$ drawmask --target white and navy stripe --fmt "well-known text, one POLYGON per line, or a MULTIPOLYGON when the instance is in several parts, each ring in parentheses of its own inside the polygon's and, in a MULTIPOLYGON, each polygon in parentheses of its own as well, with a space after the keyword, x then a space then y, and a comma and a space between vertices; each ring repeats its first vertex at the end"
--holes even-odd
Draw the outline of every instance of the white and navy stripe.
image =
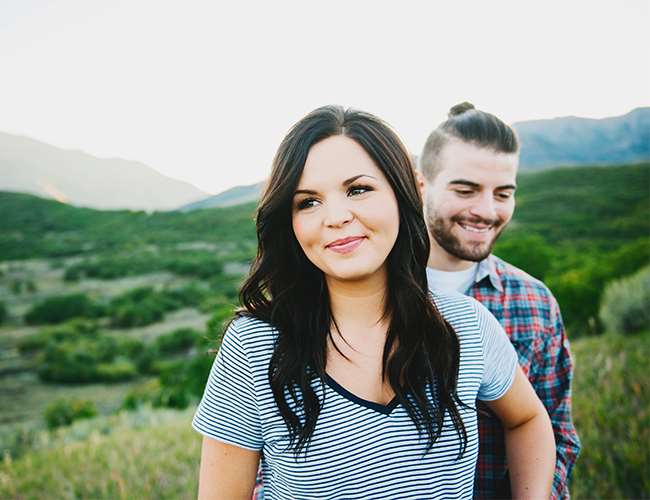
MULTIPOLYGON (((471 498, 478 445, 476 411, 459 407, 468 435, 468 445, 462 458, 458 459, 460 440, 449 418, 445 418, 442 435, 425 455, 426 435, 421 438, 405 409, 394 401, 385 406, 360 399, 328 377, 324 384, 314 381, 314 389, 324 403, 307 452, 296 457, 288 447, 288 432, 275 404, 268 380, 268 368, 277 332, 268 324, 256 319, 243 317, 231 324, 212 369, 204 394, 193 421, 193 427, 203 435, 227 443, 262 452, 265 499, 306 498, 471 498)), ((511 386, 517 361, 514 349, 497 321, 484 307, 474 300, 459 294, 443 295, 435 293, 434 299, 440 311, 457 333, 462 348, 457 393, 469 407, 474 407, 476 399, 491 400, 500 398, 511 386)))

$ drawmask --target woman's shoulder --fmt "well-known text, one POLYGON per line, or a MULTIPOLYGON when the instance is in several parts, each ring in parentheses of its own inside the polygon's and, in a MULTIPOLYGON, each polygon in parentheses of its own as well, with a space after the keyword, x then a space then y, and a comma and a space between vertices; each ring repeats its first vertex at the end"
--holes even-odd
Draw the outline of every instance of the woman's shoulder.
POLYGON ((445 292, 437 290, 430 290, 431 297, 439 312, 447 321, 451 323, 470 320, 475 321, 482 305, 474 298, 457 292, 445 292))
POLYGON ((223 343, 232 343, 241 346, 244 350, 256 352, 273 349, 277 336, 277 330, 267 322, 246 313, 240 313, 229 324, 224 335, 223 343))

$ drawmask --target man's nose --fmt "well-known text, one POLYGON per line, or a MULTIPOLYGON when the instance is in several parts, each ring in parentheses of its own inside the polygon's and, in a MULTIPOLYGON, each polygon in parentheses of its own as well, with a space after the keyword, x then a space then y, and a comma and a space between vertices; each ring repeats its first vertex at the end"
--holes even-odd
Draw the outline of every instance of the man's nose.
POLYGON ((350 222, 354 217, 354 216, 347 203, 335 201, 326 204, 326 212, 324 222, 325 225, 329 227, 340 227, 350 222))
POLYGON ((470 208, 470 212, 471 214, 486 220, 493 220, 497 218, 497 213, 494 199, 491 194, 483 194, 478 198, 476 199, 474 204, 470 208))

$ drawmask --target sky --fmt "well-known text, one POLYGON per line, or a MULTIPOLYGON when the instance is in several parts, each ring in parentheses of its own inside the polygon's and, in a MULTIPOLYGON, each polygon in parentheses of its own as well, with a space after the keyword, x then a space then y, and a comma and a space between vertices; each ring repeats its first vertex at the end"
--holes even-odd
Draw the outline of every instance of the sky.
POLYGON ((431 130, 444 119, 450 106, 467 100, 509 122, 571 115, 595 118, 620 115, 650 102, 650 0, 449 1, 445 2, 364 0, 223 2, 188 0, 172 2, 161 0, 9 0, 0 3, 0 131, 27 136, 65 149, 79 149, 101 158, 117 157, 140 161, 168 176, 185 180, 209 193, 262 180, 269 172, 275 150, 291 125, 317 106, 336 103, 374 113, 392 125, 412 152, 418 154, 431 130))

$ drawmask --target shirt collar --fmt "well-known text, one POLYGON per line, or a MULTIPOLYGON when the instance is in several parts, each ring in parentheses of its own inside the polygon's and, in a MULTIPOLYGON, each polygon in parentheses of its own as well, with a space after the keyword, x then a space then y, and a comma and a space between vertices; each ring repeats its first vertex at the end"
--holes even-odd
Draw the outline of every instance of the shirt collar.
POLYGON ((498 275, 496 267, 496 258, 491 254, 486 258, 479 262, 476 274, 475 283, 478 283, 488 276, 491 283, 498 291, 503 292, 504 290, 498 275))

